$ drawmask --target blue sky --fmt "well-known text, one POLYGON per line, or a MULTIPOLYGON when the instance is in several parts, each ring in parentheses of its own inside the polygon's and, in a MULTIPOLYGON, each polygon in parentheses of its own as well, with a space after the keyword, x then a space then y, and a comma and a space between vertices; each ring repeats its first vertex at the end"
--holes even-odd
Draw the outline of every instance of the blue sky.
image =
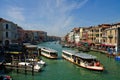
POLYGON ((48 34, 49 35, 59 36, 63 36, 69 32, 75 27, 85 27, 97 25, 105 23, 115 23, 120 22, 120 0, 0 0, 0 17, 12 21, 20 26, 24 29, 33 30, 39 30, 46 31, 48 34))

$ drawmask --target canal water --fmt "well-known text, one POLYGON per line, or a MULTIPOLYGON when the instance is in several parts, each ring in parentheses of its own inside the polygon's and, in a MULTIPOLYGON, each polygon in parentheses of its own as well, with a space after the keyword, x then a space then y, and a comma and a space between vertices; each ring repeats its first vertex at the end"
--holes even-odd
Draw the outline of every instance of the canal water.
POLYGON ((44 43, 38 45, 43 46, 44 46, 52 48, 58 51, 59 55, 59 59, 57 60, 53 60, 42 57, 42 58, 46 63, 47 64, 43 69, 41 72, 37 73, 35 73, 33 77, 30 72, 28 75, 23 74, 25 73, 21 73, 17 74, 14 70, 14 72, 11 72, 7 75, 11 75, 14 79, 15 80, 119 80, 120 78, 120 63, 119 61, 115 61, 113 58, 109 58, 104 54, 102 54, 98 52, 90 52, 87 54, 91 54, 97 56, 98 60, 100 60, 100 62, 104 65, 105 69, 103 72, 95 71, 90 70, 79 67, 61 58, 61 52, 63 48, 58 43, 52 42, 48 42, 44 43))

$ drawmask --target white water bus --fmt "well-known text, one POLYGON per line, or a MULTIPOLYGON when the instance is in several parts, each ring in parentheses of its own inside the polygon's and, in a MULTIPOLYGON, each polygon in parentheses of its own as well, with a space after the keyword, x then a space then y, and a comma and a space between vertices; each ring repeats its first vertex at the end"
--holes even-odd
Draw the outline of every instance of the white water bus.
POLYGON ((57 59, 58 57, 58 52, 56 50, 44 47, 45 48, 41 48, 41 55, 51 59, 57 59))
POLYGON ((81 67, 86 68, 92 70, 103 71, 104 69, 103 65, 97 60, 96 61, 96 56, 90 55, 91 54, 82 53, 78 53, 74 51, 70 50, 63 50, 62 53, 62 57, 67 60, 81 67))

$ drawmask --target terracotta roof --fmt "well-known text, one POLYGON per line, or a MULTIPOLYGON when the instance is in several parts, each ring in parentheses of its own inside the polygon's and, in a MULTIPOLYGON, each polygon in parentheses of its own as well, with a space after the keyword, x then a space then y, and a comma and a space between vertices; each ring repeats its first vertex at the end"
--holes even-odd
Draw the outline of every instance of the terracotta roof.
POLYGON ((44 32, 46 31, 42 31, 34 30, 23 30, 26 32, 44 32))
POLYGON ((12 22, 7 20, 6 20, 2 18, 0 18, 0 22, 12 22))
POLYGON ((112 24, 115 25, 120 25, 120 21, 119 23, 112 24))

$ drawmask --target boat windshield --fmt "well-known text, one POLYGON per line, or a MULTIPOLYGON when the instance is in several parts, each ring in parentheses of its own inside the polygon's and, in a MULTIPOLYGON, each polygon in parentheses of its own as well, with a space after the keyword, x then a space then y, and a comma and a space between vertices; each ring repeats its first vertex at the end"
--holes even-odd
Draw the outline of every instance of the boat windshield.
POLYGON ((50 53, 51 56, 55 56, 56 58, 57 54, 58 53, 52 53, 54 52, 50 53))

